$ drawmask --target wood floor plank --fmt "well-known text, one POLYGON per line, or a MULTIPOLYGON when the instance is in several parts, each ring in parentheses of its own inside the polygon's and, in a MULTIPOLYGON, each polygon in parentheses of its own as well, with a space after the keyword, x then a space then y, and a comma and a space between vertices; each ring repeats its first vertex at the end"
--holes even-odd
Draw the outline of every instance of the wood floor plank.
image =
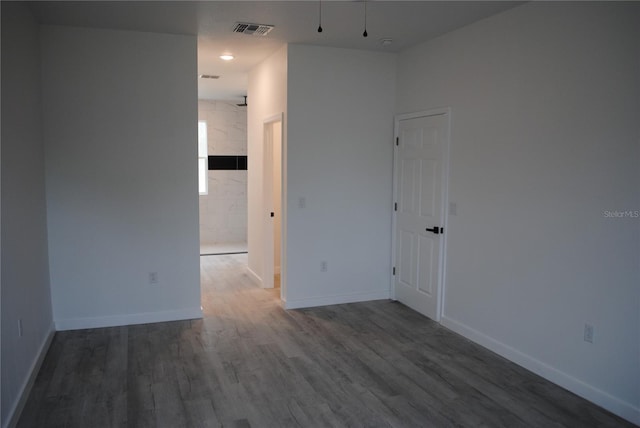
POLYGON ((629 427, 633 425, 475 344, 398 303, 378 301, 285 311, 279 302, 279 291, 258 289, 246 273, 246 255, 201 257, 203 319, 57 333, 47 354, 17 427, 173 427, 252 427, 387 427, 629 427))

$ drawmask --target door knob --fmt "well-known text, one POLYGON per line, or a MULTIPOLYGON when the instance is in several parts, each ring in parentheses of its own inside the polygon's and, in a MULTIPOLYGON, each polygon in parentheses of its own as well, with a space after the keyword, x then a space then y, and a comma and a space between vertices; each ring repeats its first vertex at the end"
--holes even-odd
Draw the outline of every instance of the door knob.
POLYGON ((426 231, 431 232, 435 234, 438 234, 443 233, 444 229, 439 227, 434 227, 432 228, 426 228, 426 231))

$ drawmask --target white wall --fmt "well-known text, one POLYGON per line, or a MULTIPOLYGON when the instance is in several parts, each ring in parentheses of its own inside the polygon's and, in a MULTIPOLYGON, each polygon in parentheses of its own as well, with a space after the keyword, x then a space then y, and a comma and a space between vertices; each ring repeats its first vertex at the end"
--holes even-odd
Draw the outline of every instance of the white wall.
POLYGON ((286 154, 287 215, 286 272, 288 308, 377 299, 389 297, 390 269, 394 97, 395 85, 395 56, 391 54, 290 44, 288 58, 288 110, 286 154), (329 263, 327 273, 320 270, 322 261, 329 263), (300 197, 305 199, 306 208, 299 208, 300 197))
POLYGON ((1 425, 6 427, 15 410, 20 410, 20 400, 25 390, 28 394, 30 376, 38 367, 39 358, 44 355, 53 332, 48 263, 44 166, 42 131, 38 27, 26 6, 22 4, 2 2, 2 89, 1 208, 1 264, 2 276, 1 299, 1 386, 1 425), (22 320, 23 336, 18 335, 18 320, 22 320))
MULTIPOLYGON (((263 130, 265 120, 277 114, 284 114, 284 122, 287 123, 287 46, 284 46, 256 67, 249 72, 248 97, 248 263, 249 271, 256 280, 261 282, 264 268, 264 242, 263 238, 264 216, 269 214, 263 203, 263 130)), ((283 148, 286 157, 286 129, 283 129, 283 148)))
POLYGON ((67 329, 161 321, 198 317, 200 313, 197 164, 197 125, 196 38, 189 36, 50 26, 41 27, 43 69, 43 99, 50 262, 54 317, 57 329, 67 329), (158 285, 149 284, 149 272, 158 272, 158 285))
POLYGON ((640 423, 640 349, 638 332, 640 325, 640 220, 636 218, 605 218, 605 210, 640 210, 640 141, 640 4, 538 2, 528 4, 405 51, 399 58, 397 111, 402 114, 446 105, 452 108, 450 200, 457 204, 457 216, 449 216, 446 292, 443 324, 634 422, 640 423), (585 321, 595 326, 595 340, 592 345, 582 341, 585 321))
MULTIPOLYGON (((247 243, 247 170, 209 170, 208 174, 208 194, 199 196, 200 218, 200 244, 205 246, 213 244, 226 243, 247 243)), ((198 100, 198 118, 207 122, 208 146, 208 155, 247 155, 247 114, 246 107, 241 107, 230 101, 198 100)))

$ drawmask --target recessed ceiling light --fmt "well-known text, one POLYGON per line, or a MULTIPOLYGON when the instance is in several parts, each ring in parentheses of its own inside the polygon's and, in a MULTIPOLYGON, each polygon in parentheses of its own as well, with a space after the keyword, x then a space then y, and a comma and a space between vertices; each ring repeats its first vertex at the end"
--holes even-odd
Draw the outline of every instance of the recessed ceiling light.
POLYGON ((220 59, 227 61, 233 60, 234 58, 235 57, 231 54, 222 54, 224 55, 220 55, 220 59))

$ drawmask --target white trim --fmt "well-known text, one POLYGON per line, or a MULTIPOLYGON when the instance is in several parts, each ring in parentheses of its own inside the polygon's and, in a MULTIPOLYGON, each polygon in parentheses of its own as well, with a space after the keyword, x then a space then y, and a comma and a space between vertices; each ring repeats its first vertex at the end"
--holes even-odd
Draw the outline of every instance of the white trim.
POLYGON ((285 309, 295 309, 338 304, 353 303, 375 300, 387 300, 390 298, 388 289, 375 292, 367 292, 337 295, 315 297, 299 299, 292 299, 285 302, 285 309))
POLYGON ((263 124, 267 124, 280 121, 284 122, 284 113, 276 113, 278 114, 271 115, 264 119, 263 124))
MULTIPOLYGON (((208 124, 206 120, 198 120, 198 161, 202 158, 205 162, 205 179, 204 188, 205 186, 204 192, 200 192, 200 186, 198 186, 199 196, 204 196, 208 195, 208 183, 209 179, 208 162, 208 124), (204 123, 205 129, 205 147, 207 151, 206 155, 204 157, 200 156, 200 123, 204 123)), ((198 180, 200 179, 200 175, 199 164, 198 167, 198 180)))
POLYGON ((29 374, 25 380, 21 388, 16 400, 13 405, 8 414, 7 423, 4 428, 14 428, 17 424, 33 386, 33 385, 48 351, 55 334, 55 331, 53 323, 49 326, 49 331, 40 347, 36 358, 30 368, 29 374))
POLYGON ((450 155, 452 140, 452 111, 450 107, 436 109, 447 115, 447 143, 443 155, 443 191, 442 222, 444 229, 444 233, 442 237, 442 257, 440 269, 440 279, 439 302, 438 318, 442 318, 444 313, 446 294, 446 279, 448 252, 447 254, 448 242, 448 236, 450 231, 448 223, 449 211, 449 185, 450 163, 450 155))
POLYGON ((389 290, 389 295, 392 300, 395 300, 395 275, 394 270, 396 267, 396 221, 397 213, 394 205, 397 204, 398 197, 398 193, 397 189, 398 185, 398 181, 397 177, 398 171, 398 161, 397 156, 398 147, 396 143, 398 140, 400 116, 396 116, 394 120, 394 134, 392 143, 393 147, 392 183, 392 204, 391 211, 392 209, 391 234, 391 266, 389 290))
POLYGON ((395 116, 396 123, 403 120, 408 120, 423 117, 440 115, 449 114, 451 113, 451 107, 437 107, 435 108, 429 109, 416 112, 399 114, 395 116))
POLYGON ((257 285, 261 287, 262 287, 262 281, 261 277, 254 272, 251 268, 247 266, 246 269, 247 269, 247 273, 250 279, 257 285))
MULTIPOLYGON (((422 117, 446 115, 447 119, 447 139, 443 154, 442 187, 443 197, 441 213, 443 227, 445 231, 442 236, 441 247, 441 256, 438 283, 438 299, 436 307, 436 312, 435 321, 440 322, 444 309, 445 297, 447 247, 448 223, 449 167, 450 157, 452 111, 450 107, 439 107, 422 111, 396 115, 394 120, 393 161, 393 182, 392 186, 393 190, 393 204, 397 203, 398 172, 397 157, 397 153, 398 147, 396 143, 399 133, 400 122, 403 121, 422 117)), ((390 298, 395 300, 395 275, 393 275, 393 267, 396 267, 396 211, 392 206, 392 233, 391 264, 392 268, 389 292, 390 298)))
POLYGON ((633 423, 640 426, 640 407, 635 406, 582 381, 512 347, 496 340, 462 323, 443 315, 440 323, 449 329, 498 354, 532 372, 592 402, 633 423))
POLYGON ((287 232, 288 212, 287 207, 288 191, 287 180, 288 176, 287 171, 288 148, 287 141, 287 131, 284 113, 281 116, 281 223, 280 258, 280 297, 283 304, 286 303, 288 290, 286 278, 287 278, 287 232))
POLYGON ((195 308, 187 308, 175 310, 131 314, 96 317, 61 319, 55 321, 56 329, 60 331, 93 328, 113 327, 117 326, 141 324, 194 319, 202 318, 202 308, 199 306, 195 308))

